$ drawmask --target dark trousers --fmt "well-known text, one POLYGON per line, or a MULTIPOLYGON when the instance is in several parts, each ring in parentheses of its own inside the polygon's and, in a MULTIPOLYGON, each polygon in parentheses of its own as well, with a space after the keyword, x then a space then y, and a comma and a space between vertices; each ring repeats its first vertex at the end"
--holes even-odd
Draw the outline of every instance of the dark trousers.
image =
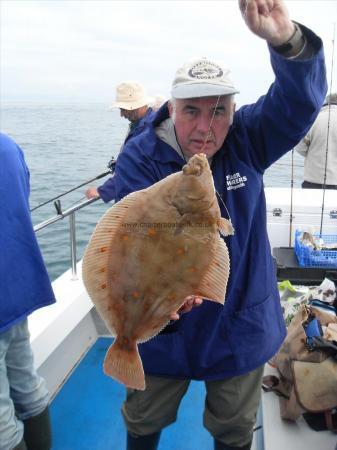
MULTIPOLYGON (((261 394, 261 381, 263 373, 263 366, 248 373, 234 377, 221 380, 205 381, 206 389, 206 395, 203 419, 204 426, 216 440, 217 448, 229 450, 242 448, 248 450, 253 437, 253 429, 256 419, 256 413, 259 406, 261 394)), ((146 389, 142 391, 127 389, 127 398, 122 407, 122 412, 129 434, 135 436, 154 436, 156 432, 176 421, 179 406, 190 384, 190 380, 167 378, 146 375, 146 389)))
MULTIPOLYGON (((305 189, 323 189, 324 187, 324 185, 322 184, 314 183, 306 181, 303 181, 302 184, 302 188, 305 189)), ((337 189, 337 185, 325 185, 325 189, 337 189)))

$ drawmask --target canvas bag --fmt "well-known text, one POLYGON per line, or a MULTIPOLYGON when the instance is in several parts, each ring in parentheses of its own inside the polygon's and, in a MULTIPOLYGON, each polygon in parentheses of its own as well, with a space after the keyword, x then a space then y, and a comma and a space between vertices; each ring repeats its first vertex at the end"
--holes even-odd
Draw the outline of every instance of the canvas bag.
POLYGON ((323 413, 325 425, 321 428, 328 428, 337 432, 337 416, 336 412, 337 402, 337 360, 332 353, 337 354, 337 316, 318 307, 307 305, 302 305, 289 324, 286 338, 281 348, 270 364, 277 368, 278 376, 266 376, 263 380, 263 387, 265 391, 273 391, 279 395, 280 413, 283 419, 295 421, 303 414, 309 424, 312 417, 307 413, 323 413), (307 344, 307 335, 303 326, 314 318, 318 320, 322 327, 323 335, 321 340, 323 349, 311 351, 307 344), (331 350, 325 347, 331 341, 331 350))

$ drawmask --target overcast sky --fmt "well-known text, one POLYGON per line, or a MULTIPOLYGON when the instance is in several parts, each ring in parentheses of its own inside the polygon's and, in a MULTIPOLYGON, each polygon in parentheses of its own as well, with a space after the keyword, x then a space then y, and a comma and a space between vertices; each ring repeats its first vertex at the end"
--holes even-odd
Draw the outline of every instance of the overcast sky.
MULTIPOLYGON (((236 0, 213 1, 115 1, 83 0, 79 1, 53 0, 30 1, 0 0, 1 14, 1 35, 0 46, 1 68, 0 94, 3 101, 95 101, 108 103, 114 100, 115 85, 124 79, 138 80, 144 84, 149 94, 169 96, 171 83, 176 69, 185 61, 195 56, 206 56, 222 63, 232 69, 232 76, 240 93, 237 97, 238 105, 254 101, 264 93, 273 79, 265 42, 254 35, 248 30, 241 17, 236 0)), ((321 36, 324 41, 329 84, 331 75, 333 24, 337 22, 337 0, 288 0, 286 3, 292 19, 304 24, 321 36)), ((337 91, 337 45, 335 42, 333 80, 332 89, 337 91)))

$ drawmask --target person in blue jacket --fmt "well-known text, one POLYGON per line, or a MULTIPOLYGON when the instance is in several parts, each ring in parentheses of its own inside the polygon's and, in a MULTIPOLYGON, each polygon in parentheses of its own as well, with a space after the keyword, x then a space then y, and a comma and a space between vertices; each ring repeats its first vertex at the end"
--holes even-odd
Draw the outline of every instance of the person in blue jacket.
POLYGON ((13 140, 0 132, 0 247, 1 251, 0 264, 0 450, 49 450, 51 446, 51 431, 48 406, 49 396, 44 380, 35 371, 28 327, 27 316, 37 309, 55 302, 55 298, 36 238, 31 219, 29 207, 29 171, 25 162, 23 152, 13 140))
POLYGON ((307 132, 323 104, 327 88, 325 65, 321 39, 304 26, 291 21, 283 0, 239 0, 241 12, 249 29, 267 42, 275 78, 267 93, 254 104, 243 106, 235 113, 234 94, 238 92, 230 78, 228 70, 215 62, 205 58, 189 61, 178 70, 173 82, 171 100, 160 109, 145 129, 126 144, 117 161, 115 174, 116 202, 130 193, 147 187, 180 169, 192 155, 202 152, 206 154, 210 162, 222 216, 231 219, 236 234, 224 238, 230 253, 231 269, 224 306, 195 298, 198 307, 183 315, 178 311, 180 318, 167 326, 159 335, 139 346, 146 376, 146 391, 128 390, 122 411, 127 430, 127 450, 152 450, 157 448, 161 430, 176 420, 178 408, 191 380, 204 380, 207 390, 204 414, 204 425, 213 437, 215 450, 247 450, 251 448, 254 427, 261 394, 261 381, 264 365, 278 350, 286 334, 279 298, 275 271, 267 234, 263 176, 266 169, 294 146, 307 132))
MULTIPOLYGON (((112 108, 120 108, 120 116, 123 117, 129 121, 129 128, 123 144, 122 148, 129 139, 141 132, 152 113, 152 109, 149 105, 153 103, 155 99, 146 95, 144 88, 139 82, 133 81, 126 81, 119 84, 116 89, 116 101, 113 103, 112 108)), ((97 187, 91 186, 86 191, 86 197, 89 199, 99 197, 106 203, 107 203, 115 199, 114 177, 112 176, 105 181, 101 186, 97 187)))

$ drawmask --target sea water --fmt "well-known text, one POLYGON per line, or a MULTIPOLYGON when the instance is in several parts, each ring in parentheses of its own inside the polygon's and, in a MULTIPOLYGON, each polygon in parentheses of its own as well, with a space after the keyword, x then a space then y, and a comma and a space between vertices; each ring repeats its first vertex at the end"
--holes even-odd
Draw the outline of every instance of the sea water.
MULTIPOLYGON (((31 187, 30 204, 32 208, 70 189, 107 171, 107 164, 112 156, 116 157, 127 133, 128 122, 119 116, 119 110, 110 110, 107 104, 96 103, 76 104, 54 103, 19 103, 11 102, 1 104, 0 129, 13 138, 20 146, 24 152, 26 161, 30 171, 30 181, 31 187)), ((37 236, 51 279, 55 279, 70 267, 70 246, 69 217, 37 232, 37 236)), ((76 213, 77 260, 81 259, 83 252, 97 221, 110 205, 99 200, 76 213)), ((266 172, 264 179, 265 186, 290 187, 291 181, 291 151, 266 172)), ((57 214, 52 202, 32 212, 32 218, 35 225, 57 214)), ((86 186, 60 199, 63 212, 84 198, 86 186)), ((294 154, 294 187, 300 187, 303 171, 303 158, 294 154)), ((106 180, 101 179, 88 185, 99 185, 106 180)))

